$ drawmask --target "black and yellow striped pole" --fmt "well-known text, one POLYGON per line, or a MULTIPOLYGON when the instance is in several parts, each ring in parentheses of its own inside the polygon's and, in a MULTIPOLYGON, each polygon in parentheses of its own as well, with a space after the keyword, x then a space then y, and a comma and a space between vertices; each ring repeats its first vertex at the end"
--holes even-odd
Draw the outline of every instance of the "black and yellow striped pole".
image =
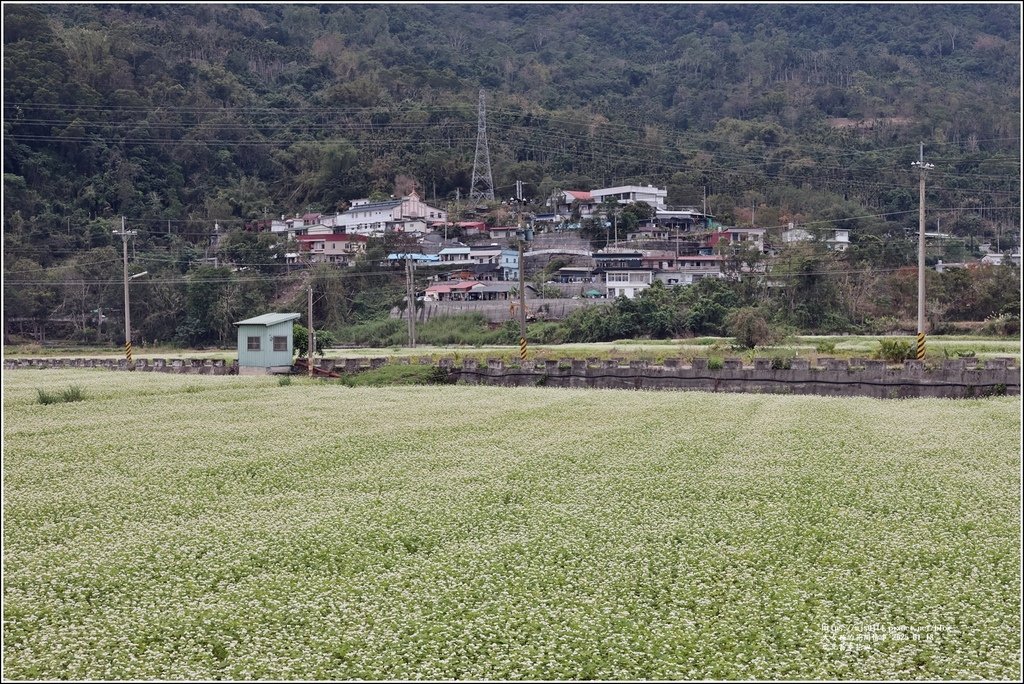
POLYGON ((132 364, 132 344, 130 340, 125 342, 125 357, 130 368, 132 364))
POLYGON ((525 337, 520 337, 519 346, 520 351, 519 353, 521 361, 525 361, 527 357, 527 341, 525 337))
POLYGON ((925 340, 926 336, 924 332, 918 332, 917 336, 916 349, 916 353, 915 358, 918 360, 923 360, 925 356, 925 340))

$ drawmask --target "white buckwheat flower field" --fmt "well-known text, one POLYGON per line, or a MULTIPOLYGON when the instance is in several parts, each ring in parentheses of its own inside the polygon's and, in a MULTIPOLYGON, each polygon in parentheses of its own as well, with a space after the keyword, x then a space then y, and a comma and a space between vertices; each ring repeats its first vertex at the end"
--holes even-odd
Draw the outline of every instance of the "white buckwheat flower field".
POLYGON ((449 386, 354 388, 315 381, 81 370, 13 370, 4 373, 3 513, 4 677, 10 679, 916 679, 1020 678, 1020 397, 957 401, 449 386), (80 387, 83 400, 41 404, 36 390, 59 390, 80 387))

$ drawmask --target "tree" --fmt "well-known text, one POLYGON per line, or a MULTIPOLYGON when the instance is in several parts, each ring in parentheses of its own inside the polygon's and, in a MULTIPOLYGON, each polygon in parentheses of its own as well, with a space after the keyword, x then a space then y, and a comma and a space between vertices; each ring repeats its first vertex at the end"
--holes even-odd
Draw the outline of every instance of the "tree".
POLYGON ((748 349, 771 344, 777 340, 779 336, 762 313, 755 307, 744 307, 731 311, 726 318, 726 324, 730 334, 734 336, 738 345, 748 349))
MULTIPOLYGON (((293 325, 293 338, 294 350, 297 357, 305 357, 308 352, 308 343, 309 333, 308 328, 297 323, 293 325)), ((316 343, 316 353, 322 357, 325 355, 325 350, 337 344, 336 337, 331 331, 327 330, 318 329, 315 331, 316 343)))

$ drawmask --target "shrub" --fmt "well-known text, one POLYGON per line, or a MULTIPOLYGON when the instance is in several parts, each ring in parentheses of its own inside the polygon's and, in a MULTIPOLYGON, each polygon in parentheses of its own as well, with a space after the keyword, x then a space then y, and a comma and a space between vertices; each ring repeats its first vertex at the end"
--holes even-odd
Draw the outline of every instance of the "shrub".
POLYGON ((292 380, 290 376, 283 376, 278 379, 278 385, 283 387, 284 386, 288 386, 291 384, 292 380))
POLYGON ((816 346, 816 351, 820 353, 831 354, 835 352, 836 346, 836 342, 832 340, 823 340, 818 342, 816 346))
POLYGON ((885 316, 869 320, 866 324, 868 334, 888 334, 901 330, 901 325, 898 319, 892 316, 885 316))
POLYGON ((911 358, 911 354, 914 346, 906 340, 894 339, 888 340, 884 339, 879 341, 879 347, 874 354, 875 358, 883 359, 888 361, 897 362, 911 358))
MULTIPOLYGON (((308 328, 299 324, 293 324, 293 338, 294 352, 297 356, 302 357, 306 356, 308 347, 308 328)), ((334 334, 326 330, 316 330, 316 353, 323 357, 325 349, 337 343, 334 334)))
POLYGON ((723 368, 724 364, 723 359, 715 357, 708 358, 708 363, 707 368, 710 370, 719 370, 723 368))
POLYGON ((37 403, 44 405, 59 403, 83 401, 86 395, 80 386, 74 385, 60 392, 51 392, 37 388, 37 403))
POLYGON ((45 390, 37 388, 37 401, 39 404, 46 405, 52 404, 61 401, 60 397, 56 394, 53 394, 45 390))
POLYGON ((387 364, 378 368, 342 378, 342 383, 351 387, 376 387, 396 385, 417 385, 444 384, 451 381, 448 372, 442 368, 433 366, 387 364))
POLYGON ((776 331, 760 311, 754 307, 743 307, 730 312, 726 317, 726 324, 729 331, 736 339, 736 343, 743 348, 751 349, 757 346, 766 346, 776 341, 779 337, 776 331))
POLYGON ((80 386, 74 385, 66 389, 62 392, 61 397, 64 402, 73 402, 85 400, 85 396, 84 392, 80 386))
POLYGON ((1003 313, 1002 315, 987 318, 984 323, 978 331, 979 334, 989 336, 1014 336, 1020 334, 1020 318, 1017 314, 1003 313))

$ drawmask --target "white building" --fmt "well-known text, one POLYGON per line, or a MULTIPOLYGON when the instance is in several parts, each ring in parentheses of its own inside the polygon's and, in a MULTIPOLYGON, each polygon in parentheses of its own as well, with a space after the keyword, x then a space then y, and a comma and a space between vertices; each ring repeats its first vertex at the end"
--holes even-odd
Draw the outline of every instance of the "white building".
POLYGON ((599 207, 603 202, 614 200, 619 204, 624 205, 639 202, 645 202, 653 208, 660 211, 666 210, 667 189, 651 186, 629 185, 607 188, 603 188, 589 191, 573 190, 562 191, 554 197, 555 212, 563 217, 567 217, 571 214, 574 202, 578 208, 581 218, 590 218, 599 212, 599 207))
POLYGON ((654 278, 653 272, 649 270, 610 270, 606 272, 605 283, 608 298, 623 296, 632 299, 639 295, 643 290, 649 288, 654 278))
MULTIPOLYGON (((831 236, 824 240, 828 248, 837 251, 845 251, 850 247, 849 230, 839 229, 833 230, 831 236)), ((814 239, 814 235, 805 229, 795 228, 791 222, 788 230, 782 232, 781 236, 783 244, 806 241, 810 241, 814 239)))
POLYGON ((334 225, 343 227, 345 232, 378 237, 391 232, 399 232, 421 234, 428 232, 430 223, 447 222, 447 211, 429 206, 415 192, 403 198, 371 203, 369 199, 354 199, 350 208, 335 219, 334 225))
POLYGON ((657 210, 666 210, 667 188, 657 188, 652 185, 643 186, 631 185, 591 190, 590 194, 594 202, 600 204, 611 199, 617 200, 619 204, 629 204, 639 202, 644 202, 657 210))

